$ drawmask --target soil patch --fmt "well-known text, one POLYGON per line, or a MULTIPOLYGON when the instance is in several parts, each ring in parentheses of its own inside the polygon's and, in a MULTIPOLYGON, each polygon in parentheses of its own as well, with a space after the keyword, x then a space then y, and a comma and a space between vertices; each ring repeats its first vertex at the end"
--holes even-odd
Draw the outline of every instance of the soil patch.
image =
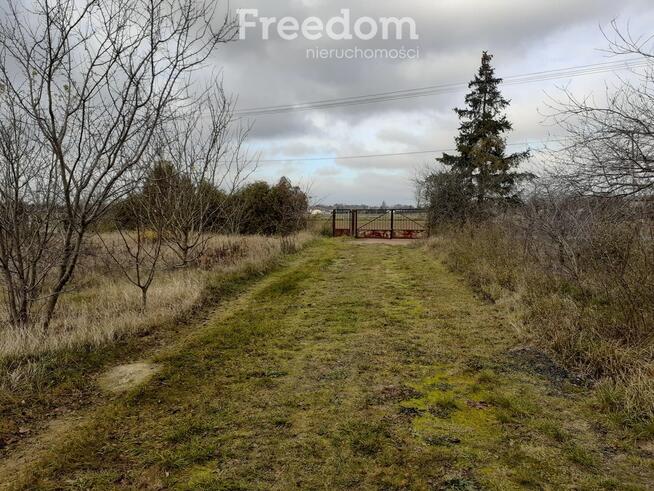
POLYGON ((101 375, 98 381, 100 387, 107 392, 118 393, 125 392, 147 382, 160 370, 160 366, 154 364, 142 362, 135 363, 117 366, 113 368, 101 375))

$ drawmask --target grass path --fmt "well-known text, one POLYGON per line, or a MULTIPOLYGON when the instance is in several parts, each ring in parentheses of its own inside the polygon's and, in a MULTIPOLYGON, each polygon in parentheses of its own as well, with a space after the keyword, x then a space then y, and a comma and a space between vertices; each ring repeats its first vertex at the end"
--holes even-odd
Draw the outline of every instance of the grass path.
POLYGON ((323 240, 299 254, 286 268, 272 274, 218 312, 206 324, 153 360, 164 367, 154 380, 126 396, 116 396, 94 412, 82 429, 72 431, 12 486, 28 489, 343 489, 648 489, 654 479, 652 454, 612 428, 594 412, 589 389, 574 386, 545 359, 526 349, 514 349, 520 341, 501 307, 488 305, 475 298, 463 283, 420 248, 363 245, 350 241, 323 240))

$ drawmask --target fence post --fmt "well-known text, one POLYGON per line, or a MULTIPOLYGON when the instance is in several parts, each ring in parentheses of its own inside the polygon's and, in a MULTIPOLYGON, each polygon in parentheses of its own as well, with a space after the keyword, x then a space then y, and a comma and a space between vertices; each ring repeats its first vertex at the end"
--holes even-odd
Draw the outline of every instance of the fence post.
POLYGON ((394 211, 396 210, 391 210, 390 227, 391 228, 390 237, 392 240, 394 237, 394 211))
POLYGON ((332 212, 332 237, 335 237, 336 233, 336 210, 335 208, 332 212))

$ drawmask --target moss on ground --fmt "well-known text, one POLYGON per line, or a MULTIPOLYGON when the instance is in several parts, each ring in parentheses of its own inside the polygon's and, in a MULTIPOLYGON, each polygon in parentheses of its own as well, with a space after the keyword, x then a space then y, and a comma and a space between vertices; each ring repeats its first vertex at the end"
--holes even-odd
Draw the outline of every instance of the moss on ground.
POLYGON ((418 248, 379 246, 361 247, 350 241, 323 240, 300 254, 288 267, 271 275, 215 315, 203 326, 152 360, 162 367, 151 383, 100 406, 86 426, 68 437, 14 485, 28 489, 110 489, 114 488, 179 489, 499 489, 646 489, 654 480, 653 456, 601 419, 592 407, 591 389, 553 383, 510 362, 508 353, 519 341, 500 306, 486 304, 474 297, 463 282, 418 248))

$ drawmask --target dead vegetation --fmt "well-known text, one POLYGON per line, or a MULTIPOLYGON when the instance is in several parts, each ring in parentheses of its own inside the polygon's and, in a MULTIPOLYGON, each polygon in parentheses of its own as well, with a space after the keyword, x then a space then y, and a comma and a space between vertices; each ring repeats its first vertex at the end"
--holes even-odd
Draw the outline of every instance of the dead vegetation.
POLYGON ((615 414, 625 424, 639 426, 651 424, 654 415, 654 222, 644 214, 642 208, 617 201, 571 199, 548 202, 534 201, 523 209, 482 223, 451 227, 429 243, 432 248, 445 251, 446 260, 452 269, 462 273, 481 296, 490 302, 503 301, 518 310, 518 323, 536 344, 552 353, 561 363, 590 380, 598 382, 598 397, 603 406, 615 414))
POLYGON ((630 55, 641 61, 641 68, 633 70, 628 80, 618 79, 600 97, 563 90, 559 97, 550 99, 546 116, 561 136, 557 148, 541 152, 543 168, 538 179, 518 189, 501 171, 489 174, 501 183, 510 183, 515 200, 498 191, 484 201, 476 198, 489 164, 493 170, 498 162, 511 165, 510 158, 497 151, 493 158, 476 159, 474 149, 492 143, 484 122, 493 115, 472 113, 471 120, 460 128, 465 137, 473 126, 472 145, 459 145, 460 156, 453 160, 462 169, 444 176, 436 173, 419 182, 419 190, 429 200, 432 231, 439 236, 430 245, 443 251, 451 268, 464 274, 478 293, 489 302, 506 301, 516 310, 516 326, 523 327, 535 344, 549 351, 559 362, 597 384, 598 401, 622 423, 651 433, 654 421, 654 235, 654 202, 651 190, 654 183, 654 49, 648 36, 634 37, 615 23, 607 34, 608 52, 616 57, 630 55))
MULTIPOLYGON (((212 236, 208 240, 206 249, 193 266, 185 269, 168 267, 159 272, 149 292, 147 312, 142 310, 138 290, 103 251, 103 245, 96 238, 87 244, 79 269, 68 293, 62 297, 60 306, 48 329, 33 327, 29 329, 16 329, 9 324, 7 312, 3 310, 0 331, 0 384, 7 389, 18 388, 39 378, 41 367, 37 360, 41 355, 68 350, 93 349, 175 317, 188 310, 200 300, 206 283, 212 276, 250 270, 265 270, 268 264, 286 252, 290 241, 293 249, 300 247, 310 239, 311 235, 302 233, 285 239, 259 236, 212 236)), ((120 245, 120 234, 105 234, 102 241, 107 245, 116 244, 116 253, 128 254, 120 245)), ((165 250, 163 256, 171 255, 169 264, 174 264, 171 251, 165 250)))
MULTIPOLYGON (((150 359, 162 368, 150 382, 121 395, 103 396, 103 403, 89 411, 87 420, 52 439, 13 469, 24 471, 21 479, 7 478, 11 489, 366 489, 649 489, 653 474, 651 439, 643 438, 636 445, 594 408, 588 389, 562 381, 549 382, 556 369, 547 359, 511 350, 521 338, 507 323, 505 307, 477 301, 466 285, 439 262, 417 247, 359 246, 353 241, 324 239, 305 249, 203 323, 150 359), (532 370, 535 361, 544 369, 532 370)), ((12 470, 12 454, 0 468, 12 470)))

